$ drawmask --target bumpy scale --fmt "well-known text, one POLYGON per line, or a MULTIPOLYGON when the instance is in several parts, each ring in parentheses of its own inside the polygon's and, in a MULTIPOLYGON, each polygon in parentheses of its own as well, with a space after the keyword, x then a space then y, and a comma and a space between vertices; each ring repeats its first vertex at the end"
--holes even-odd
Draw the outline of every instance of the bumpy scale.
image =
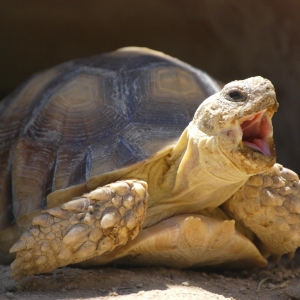
POLYGON ((266 258, 272 256, 274 260, 279 260, 283 253, 288 253, 292 259, 296 249, 300 246, 300 184, 298 175, 294 172, 284 167, 279 164, 275 164, 268 172, 250 177, 246 184, 234 195, 228 201, 223 204, 223 208, 240 223, 255 233, 259 240, 258 245, 261 252, 266 258))
POLYGON ((229 83, 222 89, 207 75, 175 59, 148 49, 126 48, 113 53, 63 64, 33 78, 42 78, 30 83, 6 100, 1 108, 0 141, 1 164, 0 197, 0 241, 5 246, 0 248, 0 255, 8 262, 6 248, 19 238, 19 232, 25 232, 19 241, 11 248, 11 252, 17 252, 17 259, 12 263, 13 275, 17 280, 29 274, 48 272, 58 267, 80 262, 86 266, 92 261, 93 266, 122 259, 131 264, 179 267, 224 266, 232 268, 261 267, 267 264, 265 257, 293 253, 300 244, 300 207, 299 181, 297 175, 279 165, 275 165, 276 155, 273 138, 272 117, 278 107, 274 87, 270 81, 259 76, 229 83), (44 207, 49 208, 41 215, 33 219, 44 207), (102 187, 105 183, 123 180, 102 187), (147 184, 149 188, 149 198, 147 198, 147 184), (45 87, 44 76, 48 78, 45 87))
POLYGON ((126 244, 128 241, 134 239, 138 233, 145 218, 145 214, 147 197, 147 185, 144 181, 127 180, 113 183, 97 189, 87 194, 80 198, 74 199, 56 208, 45 210, 42 215, 38 216, 33 219, 31 228, 21 236, 20 240, 11 248, 10 252, 17 252, 16 260, 11 265, 13 271, 12 276, 18 280, 30 274, 49 272, 56 268, 81 261, 114 249, 118 246, 126 244))

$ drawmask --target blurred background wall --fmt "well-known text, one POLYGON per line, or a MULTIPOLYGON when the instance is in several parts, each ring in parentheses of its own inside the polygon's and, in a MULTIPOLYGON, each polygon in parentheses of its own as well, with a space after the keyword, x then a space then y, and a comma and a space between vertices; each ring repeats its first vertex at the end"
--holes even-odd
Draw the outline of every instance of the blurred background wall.
POLYGON ((70 59, 98 54, 129 45, 144 46, 162 51, 204 70, 225 83, 235 79, 241 79, 260 74, 270 79, 276 87, 280 108, 274 119, 278 161, 300 173, 300 116, 300 0, 156 0, 147 1, 135 0, 25 0, 0 0, 0 93, 2 98, 15 88, 20 82, 33 73, 70 59))

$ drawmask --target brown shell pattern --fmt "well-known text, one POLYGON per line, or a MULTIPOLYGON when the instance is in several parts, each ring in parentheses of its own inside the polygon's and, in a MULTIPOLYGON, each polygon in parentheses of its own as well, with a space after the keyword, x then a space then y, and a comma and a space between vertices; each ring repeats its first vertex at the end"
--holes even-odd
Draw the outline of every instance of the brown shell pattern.
POLYGON ((168 56, 160 55, 153 51, 132 50, 115 52, 85 59, 77 59, 36 74, 3 101, 0 106, 0 230, 9 226, 15 217, 45 207, 46 196, 53 191, 81 183, 93 176, 110 172, 153 157, 161 149, 176 140, 191 120, 196 109, 203 100, 220 89, 218 85, 205 73, 168 56))

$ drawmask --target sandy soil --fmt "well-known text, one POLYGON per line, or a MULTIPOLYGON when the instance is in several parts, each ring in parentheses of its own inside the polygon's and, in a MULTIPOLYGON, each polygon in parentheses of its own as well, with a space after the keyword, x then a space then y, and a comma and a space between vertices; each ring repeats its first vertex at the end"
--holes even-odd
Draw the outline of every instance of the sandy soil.
POLYGON ((132 268, 128 269, 113 267, 105 267, 94 269, 82 269, 66 267, 56 270, 49 274, 30 276, 16 283, 10 277, 10 270, 8 266, 0 266, 0 300, 5 299, 96 299, 154 299, 206 299, 234 299, 238 300, 261 299, 267 300, 272 299, 285 300, 300 299, 300 254, 292 261, 284 260, 277 264, 270 264, 267 268, 259 270, 237 272, 221 271, 215 273, 202 271, 170 269, 166 268, 132 268))

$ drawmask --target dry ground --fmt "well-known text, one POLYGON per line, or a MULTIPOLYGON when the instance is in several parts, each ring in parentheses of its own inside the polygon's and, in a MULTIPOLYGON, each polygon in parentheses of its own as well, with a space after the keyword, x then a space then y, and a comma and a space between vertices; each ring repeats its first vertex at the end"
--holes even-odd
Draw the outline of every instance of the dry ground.
POLYGON ((270 264, 267 268, 260 270, 237 272, 221 271, 213 273, 199 270, 182 270, 163 268, 129 268, 105 267, 94 269, 82 269, 65 267, 48 274, 28 277, 16 283, 9 278, 10 270, 8 266, 0 266, 0 299, 71 299, 103 299, 107 300, 112 299, 168 299, 206 299, 228 299, 245 300, 260 299, 267 300, 272 299, 281 300, 300 299, 300 254, 292 261, 283 260, 278 264, 270 264))

